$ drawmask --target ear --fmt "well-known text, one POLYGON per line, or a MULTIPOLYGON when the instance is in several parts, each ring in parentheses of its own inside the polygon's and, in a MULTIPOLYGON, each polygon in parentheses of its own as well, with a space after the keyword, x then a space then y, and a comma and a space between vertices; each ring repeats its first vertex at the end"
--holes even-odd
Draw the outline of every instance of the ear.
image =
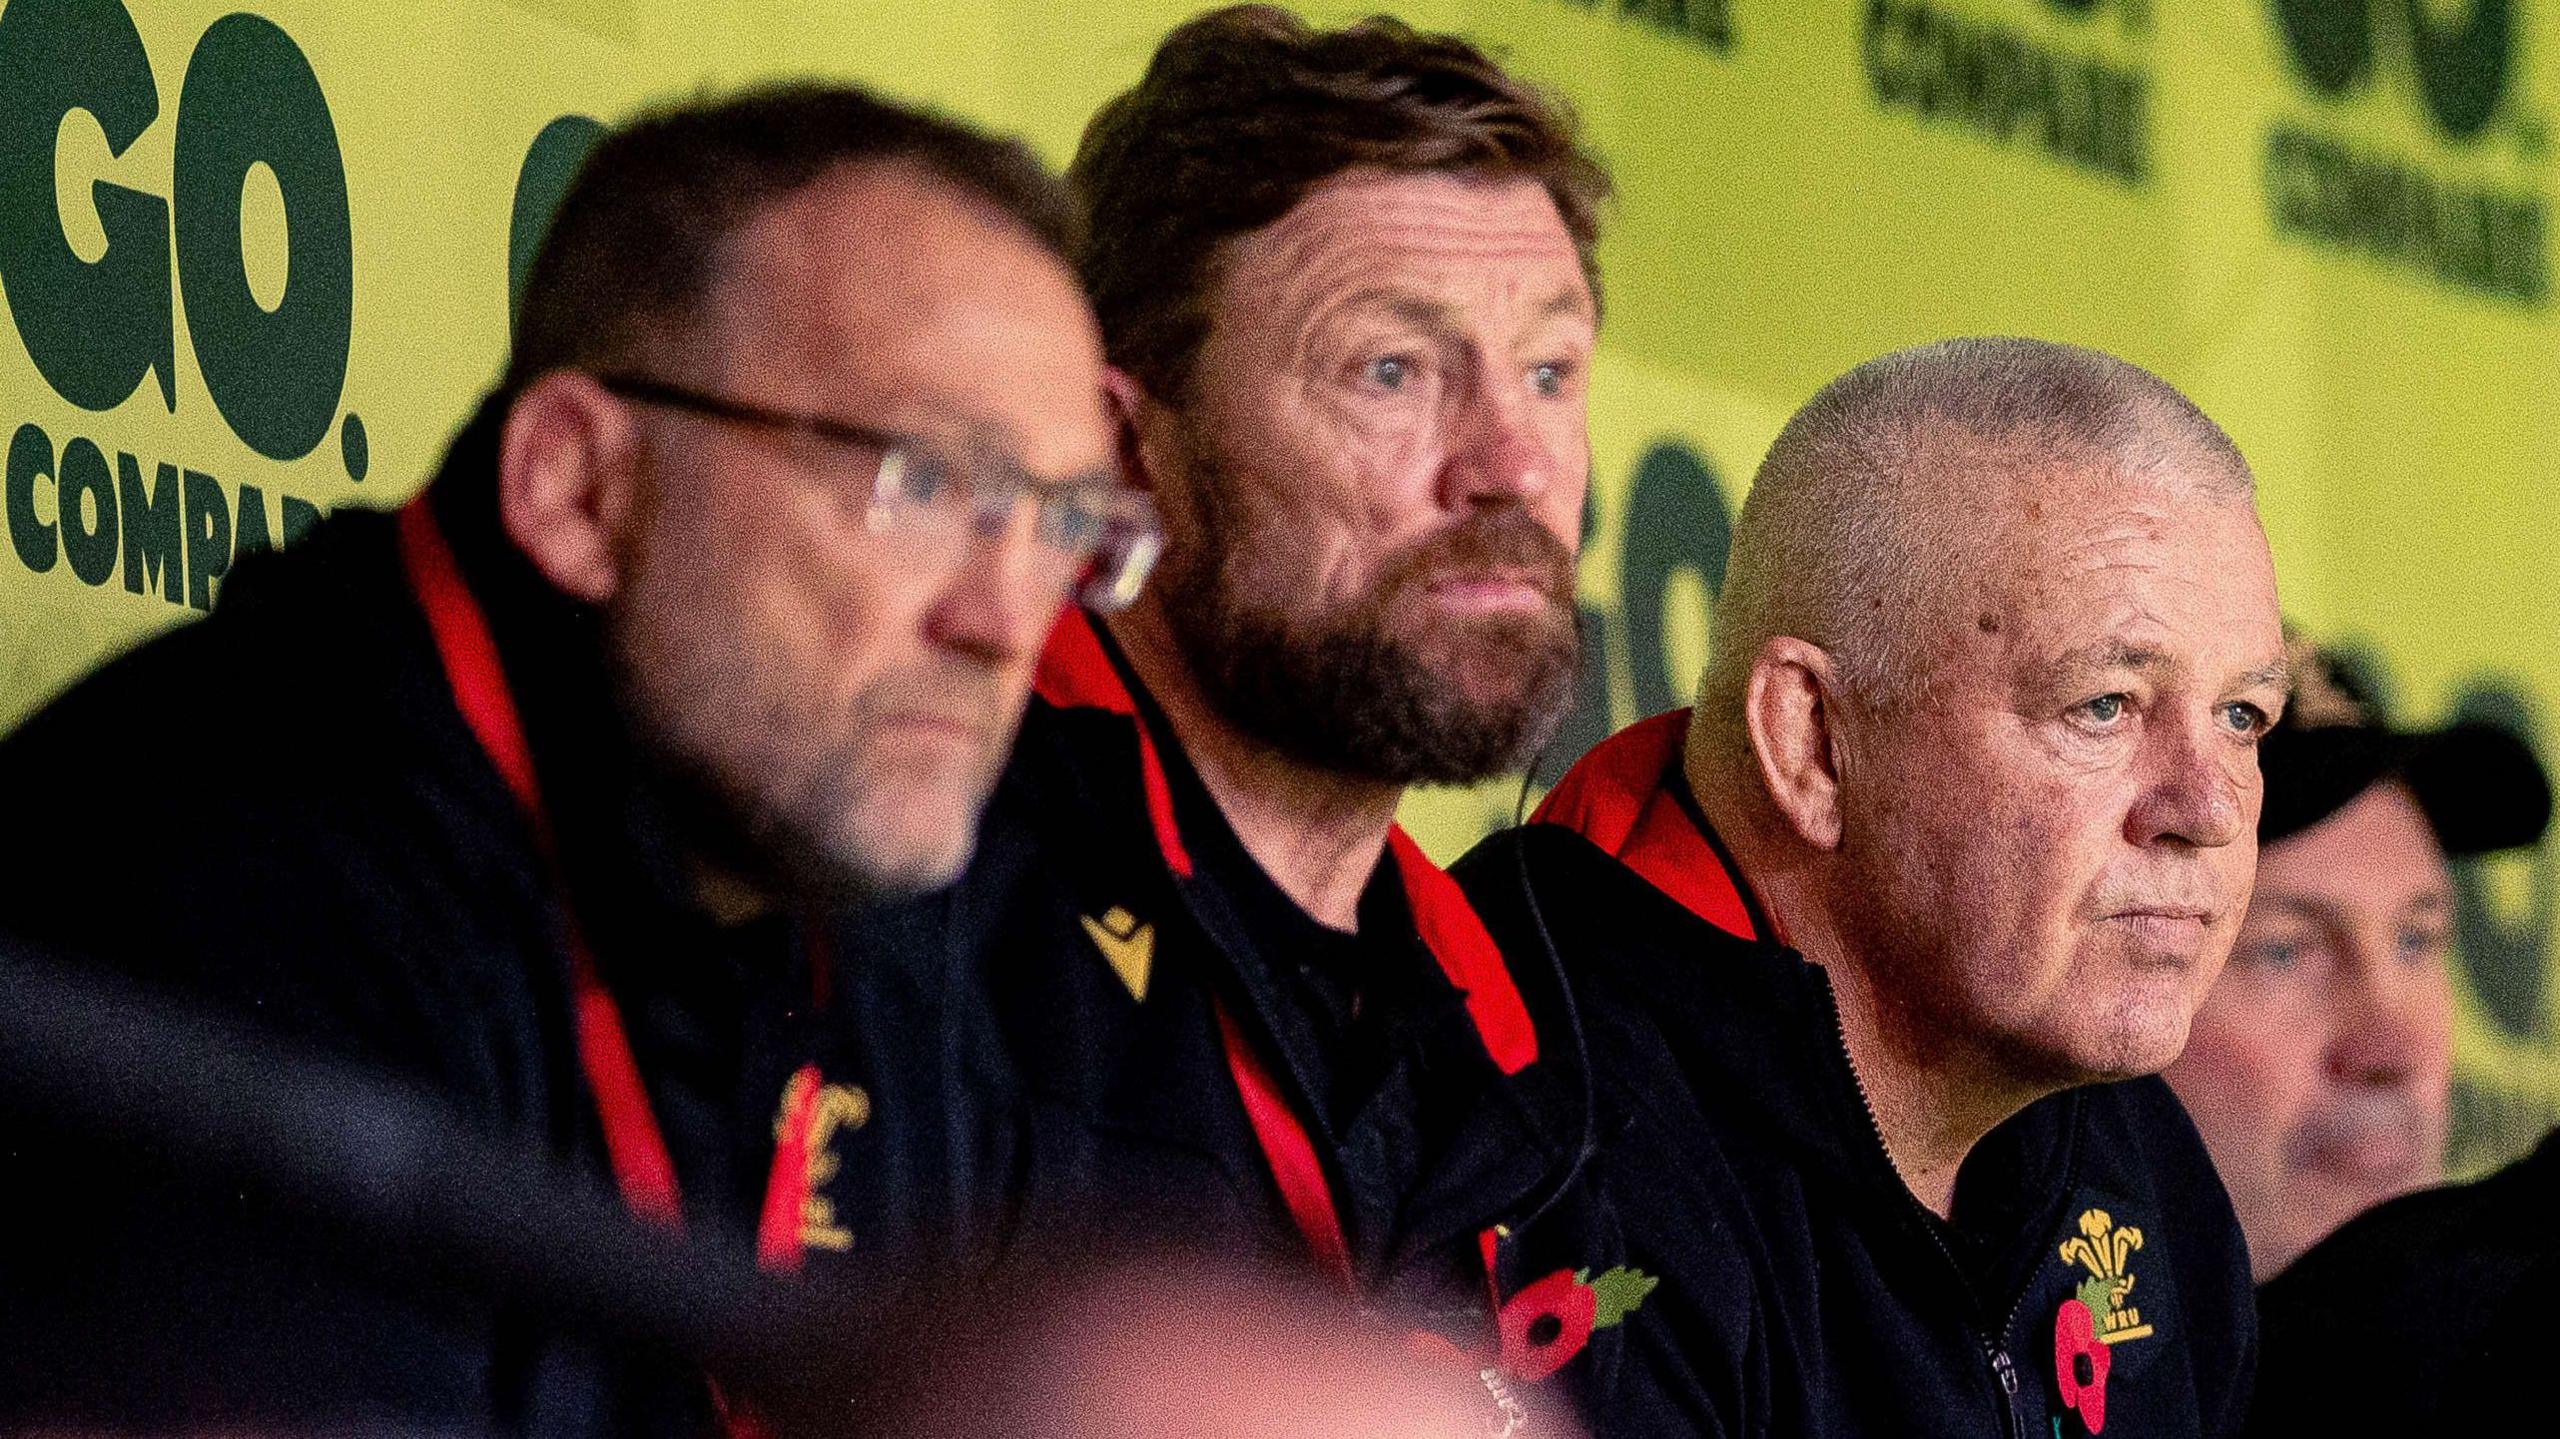
POLYGON ((1126 483, 1153 493, 1157 492, 1158 457, 1167 410, 1155 401, 1140 380, 1118 366, 1103 366, 1103 386, 1108 418, 1113 431, 1116 459, 1126 483))
POLYGON ((1755 658, 1747 682, 1743 716, 1749 741, 1771 803, 1803 842, 1824 852, 1838 848, 1842 835, 1836 675, 1829 654, 1804 640, 1782 636, 1766 640, 1755 658))
POLYGON ((564 594, 589 604, 606 604, 618 594, 623 581, 624 531, 636 513, 640 472, 637 431, 627 410, 588 375, 563 369, 538 377, 519 394, 503 425, 499 444, 497 481, 500 519, 519 550, 564 594))

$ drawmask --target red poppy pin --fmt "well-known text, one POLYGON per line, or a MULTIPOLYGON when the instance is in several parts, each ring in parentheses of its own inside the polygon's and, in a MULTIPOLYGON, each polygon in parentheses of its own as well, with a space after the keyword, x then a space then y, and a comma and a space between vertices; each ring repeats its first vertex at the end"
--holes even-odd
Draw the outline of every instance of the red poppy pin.
POLYGON ((2078 1298, 2064 1300, 2057 1311, 2054 1335, 2054 1362, 2059 1393, 2065 1407, 2076 1410, 2090 1435, 2102 1433, 2105 1420, 2105 1387, 2111 1358, 2108 1346, 2097 1337, 2096 1324, 2089 1307, 2078 1298))
POLYGON ((2141 1228, 2119 1224, 2106 1210, 2090 1208, 2077 1217, 2077 1233, 2058 1246, 2058 1257, 2067 1265, 2076 1264, 2085 1273, 2072 1298, 2064 1300, 2056 1316, 2054 1355, 2057 1386, 2065 1406, 2077 1410, 2091 1436, 2102 1432, 2106 1409, 2106 1387, 2112 1346, 2153 1336, 2155 1327, 2131 1301, 2138 1282, 2130 1263, 2145 1245, 2141 1228))
POLYGON ((1617 1266, 1593 1278, 1588 1269, 1576 1271, 1560 1269, 1518 1290, 1496 1315, 1501 1372, 1525 1383, 1547 1378, 1586 1347, 1593 1332, 1619 1325, 1660 1282, 1636 1269, 1617 1266))

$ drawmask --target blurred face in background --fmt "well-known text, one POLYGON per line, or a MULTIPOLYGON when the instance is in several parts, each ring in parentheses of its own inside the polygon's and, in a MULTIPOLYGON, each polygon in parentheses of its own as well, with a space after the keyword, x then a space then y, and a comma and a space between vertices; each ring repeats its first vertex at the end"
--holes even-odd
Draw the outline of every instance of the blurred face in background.
POLYGON ((1186 662, 1225 721, 1303 762, 1393 784, 1470 781, 1523 764, 1545 740, 1569 698, 1578 658, 1572 566, 1589 463, 1586 382, 1597 311, 1574 244, 1545 188, 1534 180, 1352 170, 1323 183, 1273 225, 1237 238, 1225 251, 1208 332, 1184 393, 1146 406, 1139 425, 1168 538, 1155 595, 1186 662))
POLYGON ((968 858, 976 821, 1027 698, 1032 665, 1073 578, 1021 502, 1000 527, 972 519, 969 489, 1012 482, 1030 494, 1097 493, 1113 486, 1096 326, 1067 266, 991 205, 902 164, 848 168, 777 202, 732 239, 697 342, 663 358, 652 378, 741 403, 892 436, 950 478, 932 494, 882 500, 883 447, 873 442, 743 423, 665 402, 627 400, 639 477, 622 584, 606 606, 627 695, 646 738, 708 801, 754 867, 801 883, 882 894, 944 883, 968 858))
POLYGON ((2400 783, 2375 783, 2330 817, 2263 850, 2253 898, 2226 971, 2197 1016, 2186 1052, 2167 1073, 2210 1149, 2244 1226, 2257 1279, 2268 1278, 2353 1215, 2379 1201, 2440 1180, 2448 1117, 2451 1040, 2449 957, 2454 905, 2447 861, 2421 810, 2400 783))

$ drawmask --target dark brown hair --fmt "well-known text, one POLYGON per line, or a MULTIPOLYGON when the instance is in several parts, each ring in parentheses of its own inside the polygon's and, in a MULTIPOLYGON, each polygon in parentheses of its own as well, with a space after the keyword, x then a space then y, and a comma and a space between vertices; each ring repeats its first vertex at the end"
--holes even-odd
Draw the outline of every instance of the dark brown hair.
POLYGON ((697 100, 643 114, 605 134, 579 170, 531 267, 518 316, 504 389, 512 391, 546 370, 565 367, 601 368, 635 361, 646 344, 689 320, 711 284, 726 240, 767 206, 844 165, 904 162, 989 204, 1050 252, 1071 264, 1082 237, 1079 211, 1070 192, 1018 141, 994 138, 950 120, 839 84, 794 82, 754 88, 716 101, 697 100))
POLYGON ((1353 167, 1525 177, 1543 183, 1574 242, 1597 301, 1597 212, 1612 188, 1604 167, 1581 146, 1569 107, 1506 72, 1471 43, 1453 36, 1421 33, 1385 16, 1326 32, 1271 6, 1246 4, 1204 14, 1168 34, 1139 83, 1107 104, 1088 125, 1068 178, 1088 208, 1091 232, 1079 267, 1102 324, 1109 359, 1161 397, 1179 394, 1204 336, 1223 242, 1276 222, 1324 180, 1353 167))

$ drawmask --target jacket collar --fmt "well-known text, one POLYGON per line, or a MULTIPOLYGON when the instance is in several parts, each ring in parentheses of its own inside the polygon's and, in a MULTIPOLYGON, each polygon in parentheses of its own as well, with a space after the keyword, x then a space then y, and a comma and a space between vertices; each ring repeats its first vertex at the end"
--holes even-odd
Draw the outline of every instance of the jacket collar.
MULTIPOLYGON (((1538 1059, 1538 1040, 1528 1010, 1492 937, 1453 879, 1429 860, 1399 824, 1389 829, 1388 848, 1421 941, 1452 985, 1459 990, 1487 1052, 1505 1075, 1516 1074, 1538 1059)), ((1193 878, 1192 854, 1182 835, 1156 730, 1166 727, 1161 713, 1146 699, 1118 649, 1087 613, 1072 609, 1062 616, 1046 645, 1035 677, 1035 693, 1052 707, 1098 709, 1127 717, 1135 729, 1147 815, 1168 870, 1179 880, 1193 878)))
POLYGON ((1743 877, 1700 814, 1683 772, 1682 758, 1691 710, 1683 708, 1656 715, 1608 737, 1574 765, 1541 804, 1532 819, 1573 830, 1701 919, 1737 939, 1775 939, 1777 933, 1743 877))
MULTIPOLYGON (((1668 963, 1643 955, 1632 968, 1680 1032, 1667 1035, 1689 1068, 1722 1094, 1705 1096, 1712 1106, 1737 1100, 1741 1111, 1829 1171, 1914 1204, 1894 1169, 1846 1051, 1829 974, 1789 948, 1701 811, 1688 785, 1681 758, 1690 711, 1682 708, 1640 722, 1606 739, 1571 769, 1539 808, 1534 820, 1574 831, 1663 898, 1711 928, 1708 943, 1668 963)), ((1986 1201, 1985 1208, 2004 1214, 2042 1182, 2063 1151, 2076 1098, 2066 1096, 2034 1105, 1986 1138, 1967 1162, 1960 1202, 1986 1201)))
POLYGON ((508 402, 503 395, 489 397, 452 443, 431 483, 397 520, 404 553, 421 542, 442 547, 450 576, 495 660, 497 698, 512 709, 520 750, 511 756, 487 748, 488 734, 460 696, 465 718, 521 806, 527 786, 537 786, 567 890, 575 897, 601 967, 611 976, 670 962, 699 967, 699 941, 709 923, 680 898, 693 892, 676 802, 658 768, 645 758, 616 694, 601 613, 558 592, 506 534, 497 509, 496 452, 508 402))

